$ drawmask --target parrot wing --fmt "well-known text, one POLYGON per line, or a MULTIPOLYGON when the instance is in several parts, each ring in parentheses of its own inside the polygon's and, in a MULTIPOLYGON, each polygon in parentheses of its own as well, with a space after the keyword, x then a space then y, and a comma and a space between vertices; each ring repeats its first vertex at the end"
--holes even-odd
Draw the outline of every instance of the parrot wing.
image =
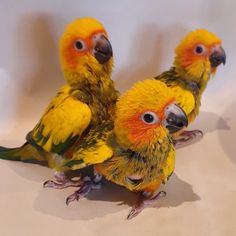
POLYGON ((41 148, 46 151, 61 154, 79 138, 83 133, 86 129, 90 123, 91 119, 91 111, 89 107, 84 103, 72 96, 71 95, 69 86, 64 86, 57 95, 51 102, 46 111, 38 123, 35 127, 27 136, 27 141, 33 145, 41 148))
POLYGON ((90 165, 101 163, 109 159, 113 156, 113 149, 109 143, 110 138, 112 135, 113 125, 112 123, 105 122, 94 129, 90 131, 87 135, 77 142, 64 154, 63 158, 69 160, 64 162, 66 167, 69 167, 69 169, 74 170, 80 169, 90 165))

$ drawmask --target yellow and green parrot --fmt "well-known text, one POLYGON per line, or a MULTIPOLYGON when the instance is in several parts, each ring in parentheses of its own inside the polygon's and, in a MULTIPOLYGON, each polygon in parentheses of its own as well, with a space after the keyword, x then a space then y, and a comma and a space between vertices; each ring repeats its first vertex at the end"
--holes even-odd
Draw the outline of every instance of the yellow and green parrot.
POLYGON ((38 161, 47 160, 50 168, 57 170, 56 162, 61 160, 61 155, 66 152, 73 143, 77 142, 93 128, 105 121, 112 119, 114 111, 114 106, 118 97, 118 92, 115 90, 113 81, 110 78, 112 72, 113 60, 113 54, 111 45, 108 39, 107 33, 102 24, 95 19, 91 18, 82 18, 72 21, 66 28, 60 40, 59 49, 61 67, 67 84, 58 92, 56 97, 50 103, 42 117, 32 131, 28 133, 26 138, 27 142, 21 147, 17 148, 8 148, 0 147, 0 158, 5 159, 27 161, 37 160, 38 161))
MULTIPOLYGON (((58 171, 58 175, 55 176, 57 181, 50 180, 45 183, 47 186, 60 189, 72 186, 80 188, 66 199, 67 204, 84 196, 92 189, 98 187, 98 183, 102 176, 108 180, 125 187, 131 191, 140 193, 139 201, 133 207, 127 218, 130 219, 139 214, 145 206, 166 195, 164 191, 158 192, 159 186, 167 181, 173 172, 175 164, 175 151, 172 138, 169 134, 180 130, 188 125, 187 117, 183 110, 175 104, 174 93, 163 82, 152 79, 148 79, 137 83, 132 88, 120 97, 115 107, 115 114, 114 118, 103 122, 91 128, 66 152, 59 156, 41 156, 49 165, 53 165, 54 169, 58 171), (81 171, 89 167, 93 168, 97 174, 94 179, 86 175, 82 175, 80 179, 76 181, 72 180, 65 181, 65 176, 59 174, 72 170, 81 171)), ((4 150, 1 150, 1 158, 16 160, 25 160, 24 155, 21 155, 24 149, 24 145, 23 148, 7 150, 7 153, 11 156, 4 156, 4 150)), ((30 158, 38 160, 33 154, 30 158)))
MULTIPOLYGON (((188 125, 187 117, 183 110, 175 104, 174 94, 163 82, 152 79, 148 79, 137 83, 131 89, 121 96, 116 105, 116 114, 113 122, 110 121, 96 127, 87 134, 81 142, 73 146, 73 148, 63 156, 64 158, 60 164, 63 171, 67 170, 80 170, 89 166, 93 166, 96 173, 114 183, 123 186, 132 191, 141 193, 138 203, 132 209, 128 216, 128 220, 140 213, 145 206, 165 195, 165 192, 157 192, 160 185, 166 182, 174 171, 175 157, 175 151, 171 136, 169 134, 180 130, 188 125)), ((93 188, 97 186, 97 179, 92 180, 87 176, 81 179, 80 188, 67 198, 67 204, 72 201, 78 200, 89 192, 93 188)), ((59 188, 64 186, 58 183, 59 188)))
MULTIPOLYGON (((221 63, 225 64, 226 60, 226 55, 221 45, 221 40, 214 34, 204 29, 198 29, 187 34, 187 35, 180 43, 175 50, 175 59, 172 67, 167 71, 154 78, 161 81, 162 81, 173 90, 178 105, 184 110, 188 117, 189 123, 192 123, 198 114, 201 103, 201 98, 209 80, 216 72, 217 68, 221 63)), ((181 147, 203 136, 203 132, 199 130, 185 131, 181 130, 181 131, 173 135, 176 148, 177 147, 181 147)))

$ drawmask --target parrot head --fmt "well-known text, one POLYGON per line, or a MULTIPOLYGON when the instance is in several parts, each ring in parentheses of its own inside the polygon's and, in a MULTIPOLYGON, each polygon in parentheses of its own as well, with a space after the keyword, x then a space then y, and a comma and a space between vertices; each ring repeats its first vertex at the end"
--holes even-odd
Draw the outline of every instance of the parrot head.
POLYGON ((174 63, 176 68, 183 72, 188 74, 191 79, 199 80, 205 72, 209 73, 214 75, 218 66, 223 63, 224 65, 226 61, 226 55, 224 50, 221 45, 221 40, 217 36, 210 32, 204 29, 197 29, 197 30, 190 32, 181 42, 177 47, 175 51, 176 56, 175 57, 175 61, 174 63))
POLYGON ((112 70, 113 60, 113 54, 112 47, 108 39, 107 33, 102 24, 93 18, 82 18, 75 20, 68 25, 65 30, 61 37, 59 44, 60 62, 63 70, 66 75, 66 80, 69 76, 69 83, 76 83, 76 80, 72 77, 80 77, 87 78, 92 74, 96 74, 100 77, 102 73, 110 74, 112 70))
POLYGON ((123 95, 122 95, 117 103, 116 110, 116 115, 114 123, 115 127, 115 134, 118 141, 123 147, 139 152, 149 147, 153 148, 158 143, 162 142, 163 138, 167 138, 169 133, 177 132, 188 125, 188 120, 186 115, 182 109, 175 104, 174 95, 171 90, 161 81, 150 79, 148 79, 137 83, 128 91, 123 95))

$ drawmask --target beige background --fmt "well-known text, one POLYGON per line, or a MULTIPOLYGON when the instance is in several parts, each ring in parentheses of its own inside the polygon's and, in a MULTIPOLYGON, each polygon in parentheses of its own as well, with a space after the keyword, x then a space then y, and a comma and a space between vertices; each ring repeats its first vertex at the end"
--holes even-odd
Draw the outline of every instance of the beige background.
POLYGON ((108 30, 114 51, 115 59, 114 77, 118 87, 122 92, 134 82, 157 74, 170 66, 173 59, 173 50, 181 38, 190 30, 204 26, 221 37, 227 54, 227 63, 225 67, 221 67, 214 79, 210 82, 202 101, 201 113, 193 126, 203 130, 206 136, 198 143, 177 151, 176 172, 167 185, 163 187, 167 192, 166 198, 159 201, 154 207, 145 209, 143 213, 131 221, 125 220, 131 205, 135 202, 136 196, 119 187, 107 185, 100 191, 91 193, 88 197, 67 207, 64 202, 65 198, 73 189, 59 191, 42 188, 42 183, 52 176, 52 170, 34 165, 4 161, 0 161, 0 236, 21 235, 71 235, 182 235, 236 235, 236 184, 236 156, 234 152, 236 130, 235 111, 236 104, 235 79, 236 70, 234 64, 236 52, 236 2, 232 0, 165 1, 149 0, 142 1, 78 0, 39 0, 0 0, 0 27, 1 31, 0 46, 0 144, 10 146, 21 145, 24 141, 24 136, 36 123, 49 101, 64 82, 58 63, 57 42, 66 24, 76 17, 91 16, 98 18, 108 30))

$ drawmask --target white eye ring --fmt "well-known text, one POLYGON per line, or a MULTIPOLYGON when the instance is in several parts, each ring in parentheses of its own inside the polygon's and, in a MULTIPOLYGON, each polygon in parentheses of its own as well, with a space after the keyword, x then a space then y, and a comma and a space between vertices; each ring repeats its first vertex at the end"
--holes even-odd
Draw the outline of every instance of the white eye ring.
POLYGON ((207 49, 204 45, 200 44, 198 44, 194 49, 195 54, 200 55, 202 55, 206 53, 207 49))
POLYGON ((74 45, 75 49, 79 51, 84 51, 82 50, 86 49, 86 45, 84 41, 80 39, 79 39, 75 41, 74 45))
POLYGON ((154 124, 159 122, 160 120, 160 119, 156 113, 149 111, 146 112, 141 115, 141 117, 142 121, 146 124, 154 124))

